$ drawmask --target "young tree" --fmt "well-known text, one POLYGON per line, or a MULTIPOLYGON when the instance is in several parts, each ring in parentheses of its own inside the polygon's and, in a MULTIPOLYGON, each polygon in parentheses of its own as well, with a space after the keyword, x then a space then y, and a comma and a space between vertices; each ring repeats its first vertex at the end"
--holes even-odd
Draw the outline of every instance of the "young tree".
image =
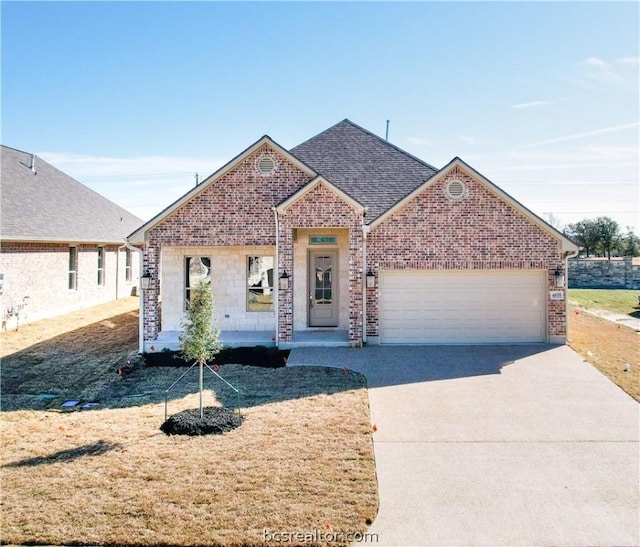
POLYGON ((214 303, 210 283, 202 279, 191 291, 189 301, 187 305, 186 319, 184 329, 180 337, 180 346, 186 360, 195 360, 199 366, 199 384, 200 398, 199 402, 200 418, 203 419, 203 370, 205 363, 222 349, 219 330, 214 324, 214 303))

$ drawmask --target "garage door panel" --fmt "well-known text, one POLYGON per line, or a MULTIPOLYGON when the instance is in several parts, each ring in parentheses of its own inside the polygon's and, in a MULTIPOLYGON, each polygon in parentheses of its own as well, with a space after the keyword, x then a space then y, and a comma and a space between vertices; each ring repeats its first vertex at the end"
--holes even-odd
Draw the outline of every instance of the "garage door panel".
POLYGON ((541 271, 446 271, 382 271, 380 278, 380 335, 382 343, 478 343, 541 342, 546 340, 546 273, 541 271))

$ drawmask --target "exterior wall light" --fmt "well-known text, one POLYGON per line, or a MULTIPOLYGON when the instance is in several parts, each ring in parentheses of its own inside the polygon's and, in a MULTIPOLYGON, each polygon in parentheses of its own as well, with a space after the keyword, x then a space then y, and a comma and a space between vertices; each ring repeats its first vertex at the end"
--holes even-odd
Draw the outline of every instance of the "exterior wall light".
POLYGON ((282 290, 287 290, 289 287, 289 276, 286 271, 285 269, 279 278, 279 289, 282 290))
POLYGON ((369 288, 375 288, 376 284, 376 277, 374 273, 369 269, 366 274, 366 287, 369 288))
POLYGON ((151 287, 151 283, 152 277, 149 271, 148 270, 140 277, 140 281, 141 289, 144 290, 149 290, 151 287))
POLYGON ((556 268, 553 275, 554 279, 554 285, 557 287, 564 287, 565 276, 564 273, 560 267, 556 267, 556 268))

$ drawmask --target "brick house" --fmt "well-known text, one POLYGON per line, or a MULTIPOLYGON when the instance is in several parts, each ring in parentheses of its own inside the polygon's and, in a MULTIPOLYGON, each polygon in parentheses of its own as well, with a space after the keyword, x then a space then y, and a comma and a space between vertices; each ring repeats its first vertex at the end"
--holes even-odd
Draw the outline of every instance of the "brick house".
POLYGON ((191 285, 203 276, 209 279, 214 293, 218 323, 224 343, 274 343, 283 347, 308 344, 360 345, 364 343, 418 344, 429 343, 564 343, 566 339, 566 307, 564 281, 567 257, 578 251, 576 245, 457 157, 439 170, 346 119, 289 151, 283 148, 266 135, 135 232, 129 238, 132 243, 144 245, 144 268, 151 277, 151 288, 143 295, 144 351, 175 349, 191 285), (158 301, 162 289, 161 313, 158 301))
POLYGON ((125 246, 125 236, 142 223, 140 219, 80 183, 33 154, 1 146, 0 299, 3 329, 14 328, 19 324, 57 315, 131 295, 136 289, 138 283, 140 256, 125 246))

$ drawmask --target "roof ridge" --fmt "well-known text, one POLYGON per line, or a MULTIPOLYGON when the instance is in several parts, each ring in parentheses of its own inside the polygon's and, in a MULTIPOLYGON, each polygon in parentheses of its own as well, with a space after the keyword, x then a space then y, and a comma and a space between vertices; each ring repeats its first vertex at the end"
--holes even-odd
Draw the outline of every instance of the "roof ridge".
POLYGON ((318 136, 331 130, 332 129, 345 122, 352 123, 348 118, 346 118, 342 120, 323 130, 319 133, 315 135, 292 147, 287 151, 292 152, 290 151, 301 146, 316 138, 318 136))
POLYGON ((417 161, 425 166, 435 170, 435 171, 439 171, 439 169, 396 145, 374 133, 348 119, 346 119, 339 123, 347 122, 355 128, 375 138, 382 143, 387 145, 393 148, 397 151, 416 161, 417 161))
POLYGON ((34 155, 38 156, 35 153, 26 151, 2 144, 1 143, 0 147, 15 151, 21 153, 29 155, 34 155))
POLYGON ((439 169, 396 145, 365 128, 357 124, 348 118, 344 118, 344 119, 297 145, 289 149, 290 152, 296 148, 301 147, 322 134, 328 132, 338 126, 345 123, 367 135, 371 136, 381 143, 389 147, 424 166, 437 172, 439 169))

